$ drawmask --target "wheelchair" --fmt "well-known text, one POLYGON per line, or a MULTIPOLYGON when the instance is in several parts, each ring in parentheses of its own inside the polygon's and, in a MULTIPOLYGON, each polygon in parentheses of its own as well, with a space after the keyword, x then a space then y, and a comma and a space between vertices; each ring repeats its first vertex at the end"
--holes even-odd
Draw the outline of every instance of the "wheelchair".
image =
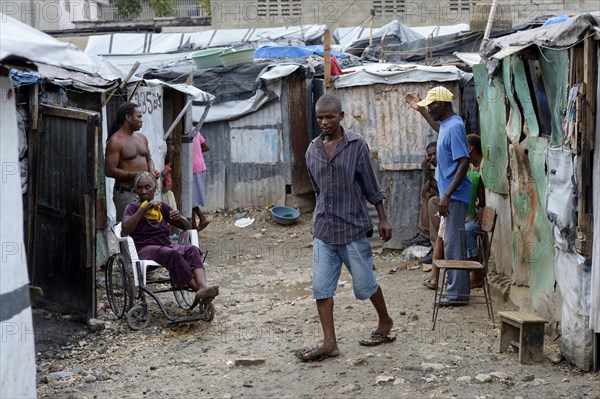
MULTIPOLYGON (((180 317, 171 315, 161 301, 157 294, 172 292, 178 306, 184 310, 189 310, 195 298, 195 292, 188 287, 178 288, 168 279, 161 279, 151 282, 147 280, 148 269, 163 268, 160 264, 151 260, 143 260, 139 259, 133 239, 128 236, 123 237, 121 223, 117 223, 112 229, 121 247, 121 253, 114 254, 108 259, 106 267, 106 287, 108 302, 113 313, 120 319, 125 318, 129 327, 134 330, 141 330, 149 324, 150 316, 146 297, 150 296, 156 303, 171 325, 202 320, 209 322, 213 320, 215 313, 215 309, 212 300, 203 301, 198 305, 199 313, 180 317), (170 288, 156 289, 150 287, 158 285, 164 287, 165 283, 170 283, 170 288), (138 300, 139 304, 135 305, 138 300)), ((181 231, 179 238, 179 243, 198 246, 198 236, 196 230, 181 231)))

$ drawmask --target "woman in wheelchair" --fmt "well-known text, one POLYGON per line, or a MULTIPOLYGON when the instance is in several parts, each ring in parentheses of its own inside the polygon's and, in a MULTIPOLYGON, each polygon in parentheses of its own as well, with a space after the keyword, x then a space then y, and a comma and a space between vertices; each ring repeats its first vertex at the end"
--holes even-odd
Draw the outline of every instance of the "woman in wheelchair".
POLYGON ((169 271, 170 278, 175 285, 180 288, 188 286, 196 292, 195 298, 191 308, 196 307, 202 300, 216 297, 219 293, 218 286, 208 286, 200 250, 196 246, 181 244, 172 244, 169 238, 170 231, 169 224, 184 230, 190 229, 190 223, 178 211, 163 203, 154 199, 157 189, 157 181, 150 172, 141 172, 136 177, 134 183, 134 190, 139 196, 139 203, 130 203, 126 208, 122 223, 122 233, 133 238, 140 259, 148 259, 160 263, 169 271))

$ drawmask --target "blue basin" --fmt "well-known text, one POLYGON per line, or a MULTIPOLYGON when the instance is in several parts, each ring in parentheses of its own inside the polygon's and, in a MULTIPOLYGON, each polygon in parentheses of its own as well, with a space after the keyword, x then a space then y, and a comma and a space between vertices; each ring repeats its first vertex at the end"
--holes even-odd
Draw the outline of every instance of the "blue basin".
POLYGON ((293 208, 284 206, 276 206, 270 209, 271 215, 274 221, 280 224, 284 225, 288 225, 293 223, 300 217, 300 212, 293 208))

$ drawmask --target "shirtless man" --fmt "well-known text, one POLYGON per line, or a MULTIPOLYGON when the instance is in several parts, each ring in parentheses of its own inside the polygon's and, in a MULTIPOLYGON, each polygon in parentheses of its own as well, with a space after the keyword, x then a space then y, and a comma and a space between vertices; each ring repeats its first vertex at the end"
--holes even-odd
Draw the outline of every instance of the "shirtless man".
POLYGON ((126 207, 129 203, 137 201, 138 197, 133 191, 135 177, 139 172, 147 171, 153 174, 156 178, 160 178, 160 172, 156 170, 150 152, 147 138, 139 131, 142 126, 142 113, 137 104, 128 102, 121 105, 117 112, 117 118, 113 123, 109 132, 109 137, 107 141, 105 161, 105 172, 108 177, 113 177, 116 181, 113 193, 113 198, 117 212, 117 222, 121 221, 126 207))

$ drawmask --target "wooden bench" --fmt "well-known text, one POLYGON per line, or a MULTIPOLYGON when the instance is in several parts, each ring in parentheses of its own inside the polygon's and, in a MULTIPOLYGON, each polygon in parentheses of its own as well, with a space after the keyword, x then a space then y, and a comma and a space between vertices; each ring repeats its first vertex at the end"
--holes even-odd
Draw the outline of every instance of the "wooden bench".
POLYGON ((498 313, 501 319, 500 352, 507 352, 509 345, 518 348, 519 352, 519 359, 520 363, 539 362, 543 361, 544 325, 549 322, 541 318, 534 315, 516 311, 502 311, 498 313))

